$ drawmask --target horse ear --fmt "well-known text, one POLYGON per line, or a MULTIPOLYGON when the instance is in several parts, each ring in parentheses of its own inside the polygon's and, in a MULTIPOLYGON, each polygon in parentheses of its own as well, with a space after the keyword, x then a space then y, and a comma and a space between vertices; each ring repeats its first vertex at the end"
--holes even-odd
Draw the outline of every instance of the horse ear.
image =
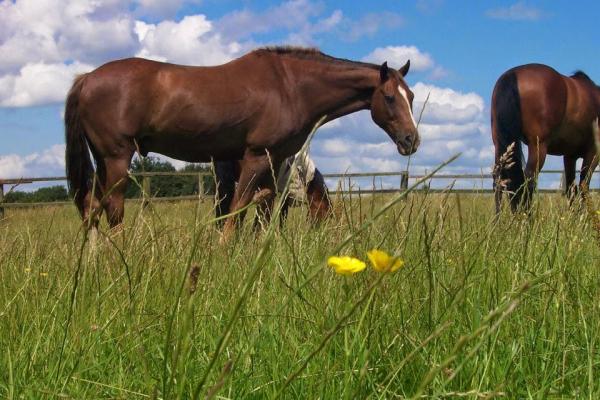
POLYGON ((408 60, 404 66, 399 69, 399 72, 403 77, 406 76, 409 71, 410 67, 410 60, 408 60))
POLYGON ((380 78, 382 83, 388 80, 389 76, 389 69, 386 60, 386 62, 383 63, 380 68, 380 78))

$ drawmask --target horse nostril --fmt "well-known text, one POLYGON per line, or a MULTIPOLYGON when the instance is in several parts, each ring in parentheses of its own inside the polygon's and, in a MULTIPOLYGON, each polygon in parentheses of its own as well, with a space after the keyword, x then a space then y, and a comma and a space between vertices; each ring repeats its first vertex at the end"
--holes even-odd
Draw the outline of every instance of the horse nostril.
POLYGON ((412 145, 413 141, 412 136, 408 135, 409 136, 406 136, 404 140, 407 145, 410 146, 412 145))

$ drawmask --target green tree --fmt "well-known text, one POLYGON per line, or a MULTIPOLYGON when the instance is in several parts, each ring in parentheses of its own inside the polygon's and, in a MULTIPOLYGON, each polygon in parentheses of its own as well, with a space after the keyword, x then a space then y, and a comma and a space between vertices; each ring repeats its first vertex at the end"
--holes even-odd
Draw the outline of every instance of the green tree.
MULTIPOLYGON (((172 197, 198 194, 199 187, 198 182, 198 176, 172 176, 154 176, 150 178, 150 195, 157 197, 172 197)), ((151 156, 143 158, 136 158, 133 162, 130 169, 132 174, 143 172, 175 172, 176 168, 172 164, 167 161, 163 161, 156 157, 151 156)), ((132 179, 126 192, 126 197, 131 198, 140 197, 141 193, 142 177, 136 177, 137 185, 132 179)), ((210 171, 210 168, 201 164, 189 164, 180 170, 182 172, 205 172, 210 171)), ((215 185, 211 175, 203 178, 204 193, 214 193, 214 189, 215 185)))
POLYGON ((69 200, 68 192, 64 186, 57 185, 55 186, 40 188, 32 192, 16 191, 11 191, 5 195, 4 201, 8 203, 21 203, 44 202, 67 201, 69 200))

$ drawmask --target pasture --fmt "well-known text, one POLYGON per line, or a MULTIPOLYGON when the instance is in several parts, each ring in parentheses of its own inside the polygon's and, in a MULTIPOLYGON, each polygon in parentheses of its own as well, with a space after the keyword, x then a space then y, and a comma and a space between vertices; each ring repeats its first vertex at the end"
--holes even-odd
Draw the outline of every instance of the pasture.
POLYGON ((254 236, 247 221, 239 236, 226 246, 219 245, 210 204, 191 201, 152 205, 128 204, 124 233, 109 234, 104 222, 94 251, 87 242, 75 206, 11 210, 0 227, 0 397, 32 399, 45 398, 303 398, 309 399, 408 398, 600 398, 600 234, 594 220, 599 198, 592 195, 590 211, 570 211, 563 196, 546 194, 537 195, 530 219, 508 213, 494 220, 492 195, 412 193, 380 214, 381 207, 395 195, 350 196, 334 198, 339 215, 320 227, 310 229, 304 209, 294 209, 284 228, 254 236), (395 273, 379 274, 370 267, 351 277, 337 275, 325 262, 330 255, 351 255, 367 261, 366 252, 374 247, 399 255, 407 264, 395 273))

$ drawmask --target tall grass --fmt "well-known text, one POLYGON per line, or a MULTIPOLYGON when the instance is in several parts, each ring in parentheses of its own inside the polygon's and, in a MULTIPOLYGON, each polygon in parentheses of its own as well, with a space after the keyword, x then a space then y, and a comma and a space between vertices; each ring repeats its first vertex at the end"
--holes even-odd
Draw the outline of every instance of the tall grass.
POLYGON ((600 252, 589 213, 568 209, 564 197, 540 194, 529 218, 507 214, 495 220, 492 196, 414 193, 390 205, 390 195, 347 196, 334 199, 339 216, 316 228, 308 226, 305 209, 295 209, 281 231, 255 236, 247 222, 239 236, 226 246, 218 245, 219 236, 210 222, 212 210, 208 204, 191 202, 152 204, 145 209, 129 204, 124 233, 102 233, 94 248, 85 242, 75 207, 10 211, 0 226, 0 363, 0 397, 15 398, 287 398, 493 398, 600 398, 600 252), (372 247, 401 255, 407 266, 392 274, 380 275, 370 269, 350 278, 336 275, 323 262, 333 252, 364 258, 372 247))

